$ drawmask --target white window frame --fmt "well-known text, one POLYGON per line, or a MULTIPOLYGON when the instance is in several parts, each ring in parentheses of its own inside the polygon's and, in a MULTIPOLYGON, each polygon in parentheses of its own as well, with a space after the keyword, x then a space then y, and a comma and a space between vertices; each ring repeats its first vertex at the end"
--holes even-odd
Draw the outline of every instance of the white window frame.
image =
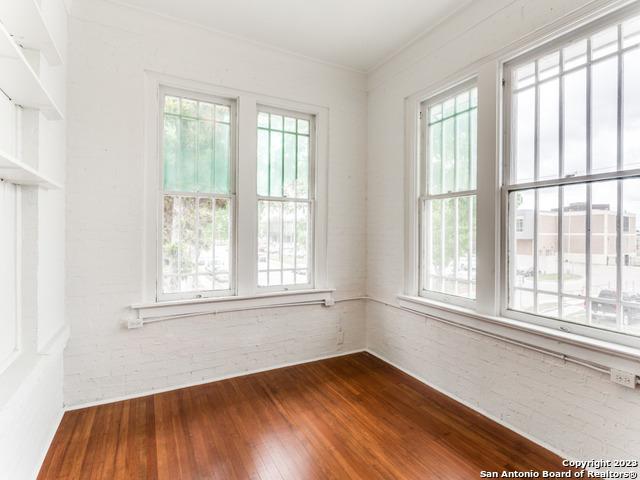
POLYGON ((159 167, 158 180, 158 197, 157 260, 156 297, 158 301, 205 298, 210 297, 221 297, 234 295, 236 282, 236 224, 237 184, 236 180, 237 162, 237 112, 235 100, 228 98, 161 85, 159 89, 158 102, 158 143, 157 147, 159 167), (229 200, 230 210, 230 237, 229 282, 230 288, 225 290, 198 290, 186 292, 166 293, 162 291, 163 279, 163 256, 162 252, 163 234, 163 199, 165 195, 185 196, 199 198, 210 198, 214 200, 218 198, 224 198, 229 200), (229 167, 230 183, 230 192, 226 194, 214 193, 181 192, 169 191, 164 191, 164 153, 163 149, 164 107, 164 100, 166 96, 172 96, 228 106, 230 110, 230 163, 229 167))
MULTIPOLYGON (((420 250, 418 272, 418 288, 419 296, 475 309, 475 298, 471 298, 427 289, 423 282, 428 274, 429 264, 428 237, 424 234, 430 222, 428 211, 424 206, 431 200, 475 196, 477 206, 477 163, 476 167, 476 188, 472 190, 458 191, 435 194, 430 194, 429 189, 429 133, 429 107, 455 96, 463 92, 477 87, 477 79, 474 77, 452 86, 422 101, 420 107, 420 135, 419 191, 418 205, 416 209, 418 230, 418 238, 420 250)), ((478 105, 475 112, 479 110, 478 105)))
MULTIPOLYGON (((587 325, 509 309, 510 268, 509 263, 509 223, 514 212, 509 213, 508 198, 510 192, 523 191, 534 187, 559 186, 577 184, 590 184, 596 181, 622 179, 640 176, 640 169, 627 170, 621 169, 621 153, 618 145, 618 170, 605 173, 588 174, 575 177, 568 177, 517 184, 510 184, 510 173, 512 166, 510 138, 511 127, 511 72, 516 68, 608 27, 616 24, 640 13, 640 7, 636 5, 614 12, 594 20, 544 43, 524 53, 505 60, 502 64, 503 91, 502 114, 503 118, 502 127, 503 148, 502 163, 503 171, 501 193, 501 234, 502 248, 500 262, 500 314, 504 317, 616 344, 640 349, 640 337, 629 333, 608 330, 591 325, 587 325)), ((598 62, 624 52, 637 46, 620 50, 615 53, 597 59, 598 62)), ((621 229, 622 211, 618 208, 617 228, 621 229)), ((587 65, 591 64, 589 44, 587 44, 587 65)), ((589 146, 591 138, 587 127, 587 145, 589 146)), ((590 284, 588 266, 586 284, 590 284)), ((586 109, 590 110, 590 101, 586 101, 586 109)), ((590 147, 587 147, 588 155, 590 162, 590 147)), ((617 70, 621 70, 621 61, 617 70)), ((559 139, 562 143, 561 131, 559 139)), ((559 161, 563 161, 561 153, 559 161)), ((621 235, 617 235, 620 243, 621 235)), ((617 195, 620 197, 620 187, 617 195)))
MULTIPOLYGON (((293 201, 307 203, 309 206, 309 238, 314 240, 315 236, 316 185, 316 120, 315 115, 309 113, 259 104, 256 111, 279 115, 292 117, 309 121, 309 158, 308 199, 290 199, 284 196, 280 197, 273 197, 256 195, 256 209, 257 211, 259 201, 293 201)), ((314 289, 315 284, 315 270, 314 266, 315 250, 316 246, 314 241, 310 241, 308 247, 307 277, 309 281, 304 284, 286 284, 270 286, 259 286, 256 281, 256 286, 259 292, 266 292, 300 290, 314 289)), ((258 275, 258 249, 256 248, 255 256, 256 260, 256 280, 258 275)), ((256 136, 258 128, 256 125, 256 136)))
POLYGON ((602 23, 604 19, 610 21, 640 12, 640 5, 636 1, 632 6, 622 7, 619 3, 603 7, 595 5, 573 11, 554 22, 544 26, 460 69, 441 74, 438 69, 425 72, 426 87, 404 98, 404 206, 404 283, 397 296, 398 305, 427 316, 472 329, 476 329, 496 338, 525 343, 540 349, 562 355, 572 355, 585 361, 640 374, 640 345, 636 338, 592 329, 575 329, 576 324, 560 325, 556 322, 535 323, 505 313, 502 303, 505 271, 503 249, 505 234, 503 230, 505 210, 502 188, 504 148, 503 66, 511 60, 588 24, 602 23), (478 98, 477 231, 476 235, 477 267, 476 281, 478 285, 475 309, 419 296, 419 249, 417 208, 419 195, 421 121, 420 116, 422 102, 473 77, 477 78, 478 98))
MULTIPOLYGON (((329 283, 327 251, 328 214, 329 124, 329 111, 327 107, 250 92, 186 79, 167 74, 147 71, 145 75, 145 122, 144 215, 143 238, 141 248, 143 264, 140 301, 131 306, 138 314, 139 321, 148 314, 158 315, 162 311, 173 314, 179 306, 180 315, 199 314, 206 310, 215 311, 223 304, 229 309, 250 303, 252 308, 263 303, 272 306, 276 297, 286 304, 316 300, 329 302, 333 290, 329 283), (159 254, 160 242, 161 209, 158 204, 161 182, 160 131, 160 88, 187 92, 187 96, 202 95, 204 99, 225 99, 235 104, 236 136, 234 146, 237 158, 233 178, 235 189, 234 267, 234 280, 231 293, 202 298, 165 299, 158 297, 159 254), (257 116, 259 105, 311 116, 315 119, 315 136, 311 156, 315 162, 314 190, 315 194, 312 222, 314 228, 311 250, 313 254, 312 282, 298 289, 282 288, 265 291, 257 286, 257 140, 257 116)), ((129 319, 130 325, 140 326, 137 320, 129 319)))

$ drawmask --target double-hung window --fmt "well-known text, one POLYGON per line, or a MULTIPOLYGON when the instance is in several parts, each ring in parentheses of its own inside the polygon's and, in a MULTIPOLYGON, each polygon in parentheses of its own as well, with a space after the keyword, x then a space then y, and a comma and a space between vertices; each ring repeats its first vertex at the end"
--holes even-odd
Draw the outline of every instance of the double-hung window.
POLYGON ((588 27, 505 64, 505 114, 507 134, 504 179, 507 243, 505 304, 508 311, 525 314, 523 318, 554 319, 629 334, 640 335, 640 126, 640 17, 588 27))
POLYGON ((476 295, 476 234, 477 90, 473 83, 467 83, 422 103, 423 133, 421 169, 420 222, 421 265, 420 272, 420 290, 422 295, 438 297, 447 296, 474 299, 476 295))
POLYGON ((186 298, 233 294, 234 285, 235 180, 235 104, 231 100, 161 89, 161 189, 160 194, 161 216, 158 294, 159 299, 186 298))
MULTIPOLYGON (((149 155, 146 195, 149 217, 145 231, 145 302, 134 308, 175 307, 187 312, 213 302, 250 301, 257 295, 269 302, 286 295, 290 302, 324 299, 328 291, 326 273, 326 221, 328 112, 326 108, 150 75, 149 102, 153 93, 154 108, 148 110, 148 127, 155 129, 148 137, 149 155)), ((143 313, 153 315, 158 312, 149 310, 143 313)))
POLYGON ((262 107, 258 107, 257 130, 257 196, 258 218, 258 286, 262 288, 274 287, 310 287, 312 276, 312 227, 314 191, 312 141, 314 128, 314 116, 262 107))

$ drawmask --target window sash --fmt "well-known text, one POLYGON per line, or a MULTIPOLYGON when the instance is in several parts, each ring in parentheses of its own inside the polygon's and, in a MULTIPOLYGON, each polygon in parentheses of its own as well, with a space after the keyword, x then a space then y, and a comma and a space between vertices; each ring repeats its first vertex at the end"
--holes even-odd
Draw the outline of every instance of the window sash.
MULTIPOLYGON (((453 118, 455 127, 457 132, 456 117, 463 114, 468 114, 478 110, 478 106, 469 104, 468 108, 453 113, 432 122, 430 118, 430 108, 449 99, 455 99, 459 95, 478 87, 474 78, 438 94, 423 102, 421 108, 422 127, 421 132, 420 183, 417 213, 418 217, 418 230, 419 256, 418 289, 419 295, 472 307, 476 297, 475 293, 471 296, 455 293, 449 293, 429 288, 430 280, 436 278, 443 282, 448 281, 460 282, 475 286, 476 278, 471 278, 472 250, 477 234, 477 227, 471 234, 472 226, 476 225, 476 220, 471 218, 471 208, 469 208, 469 217, 468 221, 469 235, 467 270, 467 278, 458 278, 459 257, 458 214, 458 198, 474 198, 477 207, 477 188, 472 189, 456 190, 457 184, 457 133, 455 135, 454 153, 455 157, 453 178, 454 190, 438 193, 431 193, 430 133, 430 129, 435 125, 443 125, 445 121, 453 118), (429 230, 431 223, 429 203, 435 201, 442 200, 442 206, 447 199, 454 199, 456 207, 456 218, 454 227, 456 232, 455 251, 455 271, 453 276, 448 276, 441 272, 439 276, 431 274, 430 255, 430 245, 429 230)), ((477 164, 474 169, 471 165, 473 142, 468 137, 469 181, 472 185, 477 185, 477 164)), ((442 215, 440 232, 444 233, 444 215, 442 215)), ((444 176, 444 158, 441 158, 441 172, 444 176)), ((444 248, 441 246, 441 255, 444 255, 444 248)), ((475 156, 477 161, 477 140, 475 156)), ((444 179, 440 188, 444 189, 444 179)), ((471 123, 469 123, 469 133, 471 130, 471 123)))
MULTIPOLYGON (((307 197, 286 196, 284 192, 284 178, 282 188, 282 195, 272 195, 256 194, 256 211, 262 202, 279 202, 283 204, 292 203, 297 206, 302 204, 307 205, 307 260, 305 268, 299 268, 297 264, 297 241, 294 241, 294 269, 284 268, 283 247, 284 242, 282 234, 284 223, 281 217, 280 269, 270 269, 270 249, 267 253, 267 270, 260 269, 259 260, 259 252, 258 229, 256 235, 255 269, 256 273, 256 290, 265 292, 270 291, 306 289, 314 288, 316 282, 314 269, 315 259, 315 227, 316 167, 315 150, 316 120, 315 115, 264 105, 257 105, 256 118, 256 135, 260 130, 272 132, 294 133, 284 130, 273 130, 270 125, 265 127, 259 126, 258 117, 261 113, 277 115, 290 118, 307 121, 309 125, 307 134, 299 134, 296 128, 296 164, 298 149, 298 136, 304 136, 308 138, 307 197), (273 285, 260 285, 260 273, 270 276, 272 272, 280 272, 281 284, 273 285), (296 283, 297 271, 306 270, 307 283, 296 283), (293 271, 294 283, 284 283, 284 271, 293 271)), ((296 219, 294 227, 297 231, 297 207, 296 210, 296 219)), ((268 233, 268 248, 270 248, 270 233, 268 233)), ((258 160, 256 155, 256 172, 258 168, 258 160)), ((269 146, 269 159, 271 155, 271 150, 269 146)), ((270 167, 268 174, 270 179, 270 167)), ((282 154, 284 159, 284 148, 282 154)))
MULTIPOLYGON (((159 185, 157 199, 157 215, 156 290, 156 300, 174 300, 229 296, 234 295, 237 287, 236 258, 237 246, 236 237, 237 219, 236 196, 236 175, 238 164, 236 141, 237 135, 237 119, 236 102, 231 99, 172 87, 160 86, 158 98, 158 158, 159 172, 158 177, 159 185), (215 282, 216 272, 213 272, 212 290, 208 289, 199 289, 177 292, 164 292, 164 278, 173 274, 165 275, 164 270, 163 234, 164 230, 164 200, 167 196, 195 198, 197 213, 200 199, 211 199, 214 209, 216 199, 229 200, 229 289, 215 290, 215 282), (164 122, 165 114, 164 103, 167 96, 226 106, 230 108, 229 135, 228 193, 188 191, 165 189, 164 178, 164 122)), ((196 215, 196 232, 199 231, 198 219, 200 215, 196 215)), ((215 252, 215 240, 211 252, 215 252)), ((198 250, 198 241, 196 241, 196 250, 198 250)), ((197 279, 197 272, 193 274, 197 279)), ((176 115, 181 118, 181 113, 176 115)), ((213 261, 215 266, 215 255, 213 261)))
POLYGON ((622 268, 624 263, 622 245, 624 233, 623 224, 625 217, 623 209, 622 195, 624 180, 640 177, 640 168, 623 168, 623 58, 626 53, 640 48, 640 44, 623 47, 622 23, 635 16, 627 13, 625 17, 617 15, 609 19, 608 23, 596 22, 504 65, 504 79, 505 92, 503 105, 505 122, 508 131, 505 137, 504 173, 502 191, 503 230, 506 240, 502 263, 503 267, 502 314, 537 323, 551 322, 556 325, 573 325, 577 331, 583 327, 603 329, 594 323, 591 310, 594 302, 616 306, 616 329, 604 328, 608 335, 640 335, 623 330, 623 308, 638 308, 639 304, 623 300, 622 268), (616 299, 611 299, 592 296, 592 251, 591 240, 596 233, 591 230, 592 208, 592 185, 608 180, 616 182, 616 197, 614 201, 617 206, 615 223, 616 247, 616 299), (611 171, 593 174, 592 155, 592 67, 611 58, 617 58, 616 167, 611 171), (577 295, 563 292, 564 233, 563 228, 564 208, 563 187, 571 185, 585 185, 586 194, 585 217, 585 295, 577 295), (585 69, 586 81, 585 107, 587 113, 585 121, 586 174, 578 176, 564 176, 564 106, 563 77, 581 69, 585 69), (558 193, 557 243, 558 271, 557 291, 544 290, 537 286, 538 269, 536 262, 538 255, 536 243, 538 238, 537 219, 539 214, 538 193, 542 188, 557 187, 558 193), (540 180, 539 122, 539 86, 559 78, 558 155, 558 178, 540 180), (515 251, 516 221, 516 210, 511 203, 512 193, 532 190, 535 196, 533 245, 533 288, 517 286, 515 280, 515 268, 511 258, 515 251), (515 177, 515 121, 513 101, 517 94, 528 89, 535 89, 534 181, 518 183, 515 177), (539 69, 535 68, 535 79, 533 84, 517 89, 511 88, 512 74, 519 67, 539 60, 554 51, 559 51, 558 73, 543 80, 539 80, 539 69), (614 26, 617 32, 616 51, 592 60, 591 36, 614 26), (563 49, 584 39, 586 43, 586 62, 576 67, 564 69, 563 49), (562 318, 564 298, 585 301, 586 323, 578 323, 562 318), (558 297, 557 317, 535 313, 538 294, 549 294, 558 297), (515 291, 530 292, 533 296, 533 312, 524 312, 511 306, 515 291))

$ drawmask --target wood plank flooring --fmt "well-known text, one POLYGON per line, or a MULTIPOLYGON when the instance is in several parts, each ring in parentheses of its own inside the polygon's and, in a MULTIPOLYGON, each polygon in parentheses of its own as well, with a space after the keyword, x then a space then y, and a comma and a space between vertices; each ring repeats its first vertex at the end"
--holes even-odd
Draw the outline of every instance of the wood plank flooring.
POLYGON ((64 416, 41 470, 38 480, 59 479, 170 479, 444 479, 449 480, 479 478, 480 471, 525 470, 563 470, 557 456, 441 394, 367 353, 351 355, 275 370, 115 403, 68 412, 64 416))

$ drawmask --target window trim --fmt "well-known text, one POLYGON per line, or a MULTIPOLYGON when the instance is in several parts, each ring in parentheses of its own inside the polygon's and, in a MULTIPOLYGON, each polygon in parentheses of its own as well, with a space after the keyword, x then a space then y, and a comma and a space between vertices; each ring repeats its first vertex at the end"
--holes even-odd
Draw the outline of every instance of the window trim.
POLYGON ((178 88, 161 84, 159 88, 158 99, 158 130, 157 139, 158 163, 157 238, 156 301, 164 301, 233 296, 237 289, 236 279, 237 231, 237 173, 238 166, 237 149, 237 132, 238 128, 236 99, 178 88), (223 290, 199 290, 186 292, 166 293, 162 291, 163 279, 163 256, 162 252, 163 218, 163 197, 168 194, 182 195, 186 196, 201 197, 214 199, 221 198, 226 198, 230 200, 230 217, 231 221, 230 230, 229 289, 223 290), (229 184, 232 190, 226 194, 205 194, 193 192, 166 192, 163 187, 164 175, 164 165, 163 132, 164 120, 163 101, 166 95, 229 106, 230 110, 230 175, 229 184))
MULTIPOLYGON (((427 270, 428 241, 424 236, 426 219, 424 209, 425 203, 431 199, 438 198, 446 199, 464 196, 475 196, 477 205, 478 192, 477 169, 478 156, 476 150, 476 188, 472 190, 450 192, 438 194, 428 194, 429 170, 429 161, 428 157, 429 145, 429 107, 473 88, 478 87, 477 76, 473 76, 439 89, 432 95, 428 95, 419 102, 419 145, 417 166, 418 172, 417 198, 414 210, 416 218, 418 250, 417 283, 417 294, 421 297, 469 308, 475 308, 476 299, 427 289, 424 284, 425 275, 427 270)), ((476 113, 480 106, 476 105, 476 113)))
MULTIPOLYGON (((509 214, 508 193, 534 188, 538 189, 547 186, 561 186, 577 184, 586 184, 606 180, 620 180, 640 175, 640 169, 620 170, 620 152, 618 152, 618 166, 615 171, 523 183, 512 183, 510 177, 512 168, 511 145, 512 120, 511 115, 511 101, 513 94, 510 88, 512 73, 516 68, 591 35, 621 22, 640 13, 640 5, 636 4, 612 11, 596 19, 588 19, 577 28, 562 32, 549 39, 541 39, 531 48, 523 52, 506 56, 500 63, 502 81, 501 124, 499 129, 502 140, 502 152, 500 162, 503 173, 500 185, 500 236, 501 240, 499 284, 499 315, 507 319, 511 319, 611 343, 640 349, 640 337, 631 333, 608 330, 592 325, 586 325, 564 320, 509 309, 509 214)), ((591 65, 615 56, 620 56, 627 51, 640 48, 640 45, 625 48, 602 57, 591 63, 589 44, 587 44, 587 65, 591 65)), ((587 100, 587 112, 590 108, 590 101, 587 100)), ((620 102, 620 91, 618 95, 620 102)))
MULTIPOLYGON (((316 221, 315 215, 317 199, 316 188, 317 169, 316 159, 317 131, 315 114, 297 110, 278 107, 258 103, 256 111, 256 136, 258 130, 257 117, 260 112, 293 117, 309 121, 309 173, 308 180, 309 196, 308 200, 294 198, 292 201, 305 201, 309 206, 309 217, 310 221, 309 232, 310 237, 308 263, 307 261, 308 282, 304 284, 287 284, 268 286, 260 286, 257 281, 259 274, 258 261, 259 255, 256 241, 255 261, 256 289, 258 293, 304 290, 314 289, 316 284, 315 271, 315 252, 316 248, 315 235, 316 231, 315 227, 316 221)), ((256 240, 259 227, 259 219, 257 214, 258 202, 264 200, 284 201, 287 197, 270 197, 262 196, 257 193, 257 181, 256 184, 256 240)))
MULTIPOLYGON (((157 263, 158 214, 160 210, 157 205, 159 182, 158 178, 160 165, 158 147, 159 127, 159 98, 161 86, 187 91, 191 96, 195 91, 207 96, 220 97, 235 101, 237 128, 235 146, 237 156, 235 174, 236 211, 235 240, 235 290, 232 295, 211 297, 208 303, 212 311, 217 300, 254 297, 263 298, 265 293, 276 293, 259 291, 257 285, 257 180, 256 163, 257 141, 257 112, 260 105, 313 115, 316 129, 315 142, 315 189, 316 197, 313 223, 315 228, 313 242, 314 260, 314 291, 331 288, 327 262, 328 236, 329 111, 328 107, 295 100, 288 100, 249 91, 218 86, 152 71, 145 71, 144 122, 145 141, 144 156, 144 190, 141 200, 143 204, 141 253, 143 264, 139 304, 170 305, 171 301, 157 299, 157 263)), ((299 290, 302 297, 305 290, 299 290)), ((301 297, 295 294, 292 299, 301 297)))

